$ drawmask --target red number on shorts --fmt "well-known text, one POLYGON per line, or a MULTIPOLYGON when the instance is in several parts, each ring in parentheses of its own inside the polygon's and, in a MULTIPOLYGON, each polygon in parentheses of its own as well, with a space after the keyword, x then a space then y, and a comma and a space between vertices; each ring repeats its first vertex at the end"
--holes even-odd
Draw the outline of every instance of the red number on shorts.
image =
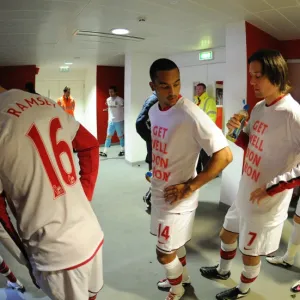
MULTIPOLYGON (((62 128, 59 118, 53 118, 50 123, 50 130, 49 134, 53 152, 57 165, 62 177, 64 182, 68 185, 72 185, 77 181, 76 171, 73 159, 71 150, 68 144, 64 141, 57 141, 57 134, 58 130, 62 128), (71 166, 71 171, 69 174, 65 169, 61 160, 61 156, 63 153, 67 155, 71 166)), ((54 194, 54 199, 66 193, 58 177, 51 161, 40 134, 35 124, 33 124, 30 129, 26 135, 32 140, 39 154, 43 164, 45 170, 47 174, 53 190, 54 194)))
POLYGON ((251 238, 248 244, 247 245, 248 247, 252 245, 256 237, 257 237, 257 233, 251 232, 249 232, 249 234, 251 237, 251 238))
POLYGON ((169 233, 170 228, 169 226, 165 226, 163 230, 162 229, 162 224, 159 224, 158 234, 158 238, 162 237, 161 236, 165 238, 165 240, 168 240, 170 236, 169 233))

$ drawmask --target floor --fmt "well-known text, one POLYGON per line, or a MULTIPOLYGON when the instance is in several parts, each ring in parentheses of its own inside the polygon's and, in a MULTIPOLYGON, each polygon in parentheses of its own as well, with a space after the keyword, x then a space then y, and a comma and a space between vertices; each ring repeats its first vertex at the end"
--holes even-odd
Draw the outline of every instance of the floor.
MULTIPOLYGON (((144 164, 132 167, 122 158, 118 158, 119 147, 110 147, 108 158, 101 159, 100 168, 100 174, 92 204, 105 232, 104 261, 104 274, 105 285, 98 298, 104 300, 164 300, 166 294, 156 289, 156 282, 164 277, 163 268, 156 262, 155 253, 155 238, 149 234, 149 223, 150 217, 146 212, 142 197, 149 187, 143 175, 148 170, 144 164)), ((188 245, 188 267, 192 278, 193 286, 187 290, 183 300, 210 300, 215 299, 215 294, 225 289, 235 286, 239 279, 242 267, 240 254, 238 254, 233 265, 231 278, 225 282, 211 281, 200 276, 199 267, 217 264, 219 255, 219 241, 218 234, 224 218, 225 212, 219 210, 218 205, 220 186, 220 178, 216 178, 213 182, 202 188, 194 229, 193 239, 188 245)), ((300 299, 300 295, 293 295, 289 290, 290 286, 300 277, 300 269, 296 267, 287 270, 268 265, 263 259, 262 270, 257 282, 253 285, 251 294, 244 299, 253 300, 277 300, 300 299)), ((0 251, 7 263, 26 287, 28 292, 21 294, 4 288, 0 290, 0 300, 9 300, 30 299, 49 300, 33 286, 25 268, 21 266, 0 246, 0 251)), ((292 228, 291 218, 286 223, 279 253, 283 254, 292 228)), ((0 277, 0 286, 5 286, 5 280, 0 277)), ((296 266, 300 266, 300 255, 296 261, 296 266)))

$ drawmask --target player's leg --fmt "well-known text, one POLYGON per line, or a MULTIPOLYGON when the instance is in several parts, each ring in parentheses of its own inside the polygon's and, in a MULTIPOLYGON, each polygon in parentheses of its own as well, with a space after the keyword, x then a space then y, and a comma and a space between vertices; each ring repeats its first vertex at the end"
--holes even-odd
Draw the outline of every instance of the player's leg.
POLYGON ((266 257, 266 260, 270 263, 274 265, 279 265, 283 266, 287 268, 292 266, 294 264, 294 260, 297 253, 300 249, 300 201, 298 201, 296 211, 294 217, 294 221, 293 230, 289 241, 287 250, 284 256, 266 257))
POLYGON ((216 279, 227 280, 231 275, 230 271, 232 262, 236 254, 237 248, 237 241, 239 233, 239 214, 234 202, 226 214, 224 222, 223 227, 220 233, 221 244, 220 255, 220 261, 218 265, 211 267, 204 267, 200 268, 200 271, 203 276, 210 279, 216 279))
POLYGON ((124 141, 124 121, 120 121, 122 122, 116 122, 115 125, 115 129, 117 133, 118 139, 119 137, 121 149, 119 154, 117 155, 119 156, 123 156, 125 155, 124 144, 125 144, 124 141))
POLYGON ((231 289, 229 289, 216 295, 217 300, 232 300, 239 299, 244 297, 250 292, 250 288, 251 284, 255 281, 258 276, 260 272, 260 268, 261 264, 259 256, 249 256, 243 255, 243 260, 244 266, 241 275, 239 284, 235 287, 231 289))
POLYGON ((283 227, 283 223, 273 227, 266 227, 262 224, 250 223, 244 220, 240 220, 240 231, 239 248, 243 255, 243 261, 244 265, 239 284, 233 288, 220 293, 215 297, 219 300, 230 300, 242 298, 250 292, 250 287, 257 278, 260 272, 261 265, 260 256, 269 254, 277 250, 279 246, 281 234, 283 227))
POLYGON ((155 236, 156 234, 158 239, 157 246, 157 259, 164 268, 166 273, 166 279, 158 283, 158 288, 161 282, 169 283, 170 290, 166 300, 180 300, 184 293, 184 289, 182 284, 183 270, 183 266, 177 254, 177 249, 179 249, 187 243, 191 238, 193 223, 195 215, 195 211, 182 214, 170 214, 154 208, 151 213, 151 231, 155 236))
POLYGON ((9 268, 1 256, 0 257, 0 273, 7 278, 7 287, 17 290, 23 293, 25 292, 25 288, 21 282, 17 279, 13 273, 9 268))
MULTIPOLYGON (((190 240, 192 236, 193 226, 195 215, 195 211, 186 213, 177 215, 177 223, 176 227, 177 229, 175 234, 173 234, 173 244, 171 248, 177 248, 176 253, 179 260, 182 266, 182 286, 186 286, 191 284, 191 279, 188 272, 187 268, 186 257, 186 251, 185 244, 190 240)), ((164 290, 168 290, 172 287, 167 277, 157 283, 158 288, 164 290)))
POLYGON ((97 296, 97 295, 102 288, 103 286, 103 265, 102 250, 102 246, 98 251, 92 262, 88 285, 89 299, 90 300, 96 300, 97 296))
POLYGON ((107 157, 107 153, 108 149, 111 145, 111 140, 113 135, 115 131, 115 127, 114 122, 110 121, 111 122, 108 122, 107 132, 107 136, 106 137, 104 150, 100 152, 100 156, 105 157, 107 157))
POLYGON ((164 267, 168 281, 170 284, 171 288, 167 297, 166 300, 177 300, 181 299, 184 293, 184 289, 182 283, 183 266, 182 265, 177 255, 176 251, 170 252, 168 254, 157 248, 157 258, 160 264, 164 267))

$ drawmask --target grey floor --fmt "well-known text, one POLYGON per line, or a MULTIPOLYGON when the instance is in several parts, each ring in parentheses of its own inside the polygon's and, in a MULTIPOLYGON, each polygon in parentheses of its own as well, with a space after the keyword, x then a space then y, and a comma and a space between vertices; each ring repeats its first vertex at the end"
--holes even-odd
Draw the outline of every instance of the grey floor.
MULTIPOLYGON (((150 216, 146 213, 142 197, 148 187, 144 177, 146 165, 132 167, 123 160, 117 157, 119 147, 111 147, 109 153, 109 158, 100 160, 100 174, 92 204, 105 232, 104 259, 104 275, 105 285, 97 299, 110 300, 164 300, 166 294, 156 289, 156 282, 164 277, 163 268, 156 262, 155 253, 155 238, 149 234, 149 224, 150 216)), ((219 255, 219 241, 218 234, 222 224, 225 212, 219 210, 218 204, 220 189, 220 179, 218 178, 202 189, 194 228, 193 240, 188 244, 188 267, 192 278, 193 286, 187 290, 183 300, 210 300, 215 299, 215 294, 227 288, 235 286, 239 279, 242 266, 240 253, 236 258, 233 265, 231 279, 225 281, 210 281, 200 276, 199 267, 217 264, 219 255)), ((300 277, 300 255, 296 262, 296 266, 289 270, 274 267, 263 261, 261 274, 252 288, 251 294, 246 299, 252 300, 286 300, 294 298, 300 299, 300 295, 293 295, 289 290, 290 286, 300 277)), ((4 288, 0 290, 0 300, 9 299, 9 300, 30 299, 49 300, 46 296, 35 288, 31 282, 25 268, 21 266, 0 245, 0 252, 6 261, 17 276, 25 285, 28 292, 23 295, 4 288)), ((291 218, 286 223, 279 253, 283 254, 292 228, 291 218)), ((5 280, 0 277, 0 286, 5 286, 5 280)))

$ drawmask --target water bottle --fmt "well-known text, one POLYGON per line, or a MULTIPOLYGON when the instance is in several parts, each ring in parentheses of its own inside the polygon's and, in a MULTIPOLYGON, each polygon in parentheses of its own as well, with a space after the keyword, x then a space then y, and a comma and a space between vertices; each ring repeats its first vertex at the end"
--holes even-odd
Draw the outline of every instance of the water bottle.
POLYGON ((247 120, 249 116, 248 109, 249 111, 249 105, 247 104, 245 104, 245 100, 243 100, 243 105, 244 103, 243 109, 238 112, 237 115, 238 115, 237 118, 241 125, 239 128, 232 129, 227 133, 226 138, 231 141, 235 143, 240 133, 244 127, 247 120))
POLYGON ((152 171, 148 171, 145 175, 147 181, 150 182, 151 182, 152 175, 153 177, 152 171))

